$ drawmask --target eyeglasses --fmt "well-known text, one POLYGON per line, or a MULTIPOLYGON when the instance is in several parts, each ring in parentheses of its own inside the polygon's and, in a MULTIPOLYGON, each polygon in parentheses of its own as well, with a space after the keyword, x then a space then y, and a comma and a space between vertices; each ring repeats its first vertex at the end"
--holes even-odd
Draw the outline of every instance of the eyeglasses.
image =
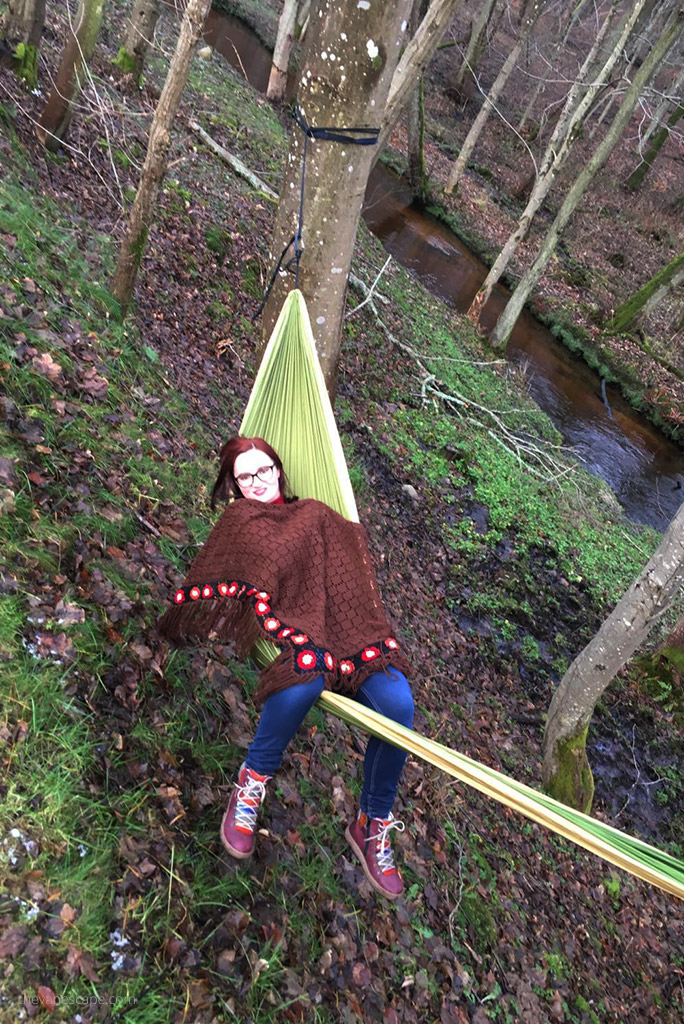
POLYGON ((247 472, 239 474, 236 478, 236 480, 241 489, 247 488, 253 486, 256 479, 264 483, 269 483, 273 480, 275 467, 274 463, 260 468, 254 473, 247 472))

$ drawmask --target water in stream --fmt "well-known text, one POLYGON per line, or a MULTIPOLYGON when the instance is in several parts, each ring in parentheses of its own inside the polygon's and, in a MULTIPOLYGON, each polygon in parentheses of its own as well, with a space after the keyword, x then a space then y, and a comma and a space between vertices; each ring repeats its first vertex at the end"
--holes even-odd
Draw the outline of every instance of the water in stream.
MULTIPOLYGON (((680 449, 626 403, 616 388, 606 387, 607 409, 603 400, 600 378, 580 359, 564 348, 528 311, 522 312, 507 348, 507 358, 525 363, 531 394, 539 405, 555 423, 568 446, 572 447, 586 468, 607 482, 631 519, 663 531, 684 499, 684 456, 680 449)), ((369 180, 364 209, 365 222, 391 255, 435 295, 464 312, 487 274, 485 267, 450 230, 411 205, 411 194, 402 180, 378 165, 369 180)), ((239 20, 211 11, 204 38, 260 90, 266 90, 271 55, 250 30, 239 20)), ((507 291, 499 286, 485 310, 484 327, 491 327, 506 300, 507 291)))

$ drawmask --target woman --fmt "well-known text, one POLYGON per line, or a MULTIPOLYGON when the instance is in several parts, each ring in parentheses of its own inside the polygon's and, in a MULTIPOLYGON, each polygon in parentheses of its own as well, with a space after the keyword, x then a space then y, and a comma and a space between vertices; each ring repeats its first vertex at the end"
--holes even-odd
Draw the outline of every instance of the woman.
MULTIPOLYGON (((262 670, 256 699, 264 704, 257 731, 242 765, 221 826, 221 841, 232 856, 246 859, 254 850, 257 815, 268 783, 281 764, 283 752, 325 687, 349 694, 364 705, 410 728, 413 723, 413 698, 405 676, 406 660, 386 621, 363 530, 317 500, 287 497, 287 482, 279 455, 263 439, 234 437, 221 451, 221 468, 212 493, 212 508, 218 498, 232 499, 190 569, 160 627, 172 640, 188 637, 236 641, 240 653, 247 653, 259 638, 269 638, 281 649, 278 658, 262 670)), ((402 749, 372 737, 366 750, 360 812, 345 834, 372 887, 392 900, 404 891, 401 876, 393 861, 390 831, 405 828, 391 813, 406 754, 402 749)))

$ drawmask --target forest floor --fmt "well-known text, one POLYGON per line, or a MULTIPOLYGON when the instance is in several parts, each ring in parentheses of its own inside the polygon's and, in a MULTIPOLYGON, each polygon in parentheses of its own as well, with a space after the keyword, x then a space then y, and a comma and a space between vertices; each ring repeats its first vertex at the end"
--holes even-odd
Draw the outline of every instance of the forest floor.
MULTIPOLYGON (((93 68, 104 107, 82 109, 71 127, 68 151, 46 158, 31 129, 43 97, 24 94, 6 71, 0 71, 0 356, 4 380, 0 434, 0 527, 4 560, 0 581, 2 805, 0 809, 0 1021, 45 1015, 69 1021, 359 1021, 679 1022, 684 1011, 684 924, 676 901, 410 758, 396 811, 408 826, 397 845, 407 885, 405 897, 392 907, 375 898, 346 848, 342 831, 358 797, 363 737, 317 708, 293 744, 267 801, 257 852, 248 864, 231 861, 217 840, 221 813, 256 720, 254 673, 222 648, 171 650, 156 634, 157 617, 211 525, 207 499, 221 442, 237 428, 254 377, 257 331, 251 323, 269 268, 265 256, 275 208, 199 146, 186 124, 191 117, 262 175, 278 177, 287 138, 277 113, 217 59, 194 61, 131 316, 122 324, 107 289, 122 221, 120 202, 133 190, 165 61, 155 56, 141 94, 111 68, 119 40, 114 3, 93 68)), ((541 481, 473 421, 421 400, 422 371, 410 351, 390 343, 368 307, 347 318, 336 411, 363 522, 367 527, 383 594, 415 664, 416 729, 530 784, 539 785, 542 724, 553 686, 659 541, 655 533, 626 521, 607 489, 575 467, 564 484, 541 481)), ((684 847, 683 711, 667 679, 623 673, 597 711, 588 746, 597 786, 594 814, 681 855, 684 847)), ((491 358, 466 319, 443 309, 396 265, 383 280, 382 320, 401 344, 421 343, 420 360, 452 393, 498 411, 512 429, 554 444, 558 435, 525 394, 524 381, 491 358)), ((383 250, 363 231, 353 270, 371 282, 384 261, 383 250)), ((166 19, 160 44, 170 48, 175 24, 166 19)))

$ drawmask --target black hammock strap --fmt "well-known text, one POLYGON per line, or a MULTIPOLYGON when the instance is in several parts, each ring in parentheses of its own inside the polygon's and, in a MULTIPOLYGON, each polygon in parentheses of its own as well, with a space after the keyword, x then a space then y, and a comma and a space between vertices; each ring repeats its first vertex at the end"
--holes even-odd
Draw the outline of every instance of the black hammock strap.
POLYGON ((295 288, 299 288, 299 271, 301 256, 304 249, 302 234, 307 152, 309 139, 338 142, 355 145, 377 145, 380 129, 364 127, 316 127, 309 125, 300 104, 295 104, 292 113, 293 120, 302 131, 303 135, 298 222, 296 230, 283 249, 273 270, 259 307, 251 318, 254 322, 262 313, 268 299, 277 276, 281 272, 293 272, 295 276, 295 288), (293 255, 285 261, 291 248, 293 255))

